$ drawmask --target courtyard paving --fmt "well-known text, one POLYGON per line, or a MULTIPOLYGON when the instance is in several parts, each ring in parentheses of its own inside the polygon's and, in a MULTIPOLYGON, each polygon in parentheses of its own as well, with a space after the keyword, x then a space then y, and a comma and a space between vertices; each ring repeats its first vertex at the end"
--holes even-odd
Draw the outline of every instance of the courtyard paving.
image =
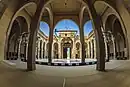
POLYGON ((17 62, 16 64, 12 63, 10 63, 10 65, 8 61, 0 62, 0 87, 130 87, 130 62, 129 60, 125 61, 117 60, 113 60, 113 61, 106 63, 106 72, 99 72, 95 70, 96 66, 97 65, 83 66, 79 66, 73 67, 75 66, 70 67, 56 66, 51 66, 37 65, 37 69, 36 71, 28 72, 26 70, 26 63, 21 62, 19 63, 17 62))

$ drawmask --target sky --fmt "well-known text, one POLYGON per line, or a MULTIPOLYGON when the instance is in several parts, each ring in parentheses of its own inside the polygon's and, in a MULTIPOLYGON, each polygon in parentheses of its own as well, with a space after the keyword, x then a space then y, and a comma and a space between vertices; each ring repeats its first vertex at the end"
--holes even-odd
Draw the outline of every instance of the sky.
MULTIPOLYGON (((73 21, 71 20, 61 20, 60 23, 59 21, 55 27, 56 30, 77 30, 78 32, 77 34, 79 34, 79 29, 78 25, 73 21)), ((43 33, 44 31, 44 34, 48 36, 49 34, 49 27, 47 23, 45 22, 40 22, 40 29, 43 33)), ((85 23, 84 28, 84 35, 87 36, 92 30, 92 25, 91 21, 89 21, 85 23)))

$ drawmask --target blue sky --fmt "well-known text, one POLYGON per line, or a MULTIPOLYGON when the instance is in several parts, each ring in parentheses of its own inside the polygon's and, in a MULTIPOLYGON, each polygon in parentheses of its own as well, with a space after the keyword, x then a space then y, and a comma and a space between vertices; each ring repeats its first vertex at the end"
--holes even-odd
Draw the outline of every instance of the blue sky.
POLYGON ((49 34, 49 27, 47 23, 45 22, 40 22, 40 29, 44 34, 48 36, 49 34))
MULTIPOLYGON (((60 23, 59 21, 55 27, 55 29, 60 30, 77 30, 79 35, 79 28, 77 24, 71 20, 61 20, 60 23)), ((84 28, 84 34, 85 36, 89 34, 92 30, 92 25, 91 21, 89 21, 85 23, 84 28)), ((49 33, 49 27, 47 23, 45 22, 40 22, 40 28, 42 32, 44 32, 48 37, 49 33)))
POLYGON ((92 21, 89 21, 85 23, 84 28, 84 34, 85 36, 89 34, 93 29, 92 25, 92 21))

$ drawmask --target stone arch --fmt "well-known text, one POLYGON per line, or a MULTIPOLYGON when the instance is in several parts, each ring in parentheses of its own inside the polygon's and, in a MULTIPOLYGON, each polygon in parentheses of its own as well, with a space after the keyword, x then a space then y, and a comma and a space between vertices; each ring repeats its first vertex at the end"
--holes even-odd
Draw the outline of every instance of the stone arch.
POLYGON ((66 18, 63 18, 59 19, 55 22, 54 27, 55 28, 57 24, 65 20, 68 20, 76 24, 78 27, 79 29, 79 26, 77 22, 75 21, 77 20, 66 18))
POLYGON ((21 29, 20 26, 19 22, 16 20, 15 20, 12 27, 9 37, 7 45, 6 53, 5 57, 6 55, 5 59, 14 59, 12 58, 17 57, 17 54, 14 52, 18 51, 14 49, 17 47, 17 43, 16 45, 18 37, 20 34, 21 29), (16 46, 16 47, 15 48, 15 46, 16 46))
MULTIPOLYGON (((19 37, 21 34, 26 32, 27 34, 28 30, 28 26, 26 20, 25 21, 24 17, 18 16, 14 22, 12 26, 11 31, 8 37, 7 44, 6 43, 7 47, 6 52, 7 54, 5 55, 9 56, 7 55, 11 53, 9 53, 10 51, 10 47, 11 47, 15 48, 13 49, 11 54, 14 55, 11 57, 15 57, 15 60, 18 56, 18 41, 19 37), (12 38, 11 40, 12 37, 14 42, 12 42, 12 38), (13 35, 14 37, 15 35, 15 41, 14 39, 13 35), (17 25, 16 23, 17 21, 17 25), (8 51, 9 49, 9 52, 8 51)), ((21 42, 20 46, 21 44, 20 49, 21 49, 20 53, 20 57, 25 57, 25 46, 23 42, 21 42)), ((7 59, 7 57, 5 58, 7 59)))
POLYGON ((118 30, 118 34, 116 31, 116 34, 120 36, 123 41, 124 45, 124 47, 128 47, 126 46, 127 44, 126 43, 126 39, 124 34, 120 23, 118 19, 116 19, 115 21, 114 19, 113 28, 114 29, 118 29, 117 32, 118 30))
POLYGON ((29 32, 30 31, 28 27, 29 27, 27 22, 26 18, 22 16, 19 16, 15 19, 19 22, 21 29, 21 33, 25 32, 29 32))
MULTIPOLYGON (((115 22, 113 22, 115 19, 116 18, 115 15, 112 14, 108 16, 106 20, 106 23, 104 24, 105 26, 104 30, 105 32, 109 32, 109 37, 111 37, 111 39, 116 37, 114 36, 115 34, 114 35, 115 30, 113 28, 113 23, 115 22)), ((107 56, 111 58, 109 59, 114 59, 115 55, 116 57, 115 48, 116 48, 114 42, 115 41, 110 41, 112 42, 106 43, 108 45, 107 48, 109 52, 108 53, 109 56, 107 56)))
MULTIPOLYGON (((107 10, 109 10, 108 12, 110 13, 107 13, 107 15, 105 19, 104 21, 103 19, 103 24, 107 23, 106 22, 107 18, 111 15, 115 15, 119 20, 123 29, 124 34, 126 35, 127 33, 126 29, 120 15, 116 9, 113 5, 113 4, 110 3, 112 2, 101 0, 97 0, 99 1, 95 1, 94 5, 96 3, 101 3, 106 5, 106 7, 107 5, 110 9, 107 10), (110 11, 111 8, 112 10, 111 9, 110 11)), ((104 26, 105 26, 106 25, 104 25, 104 26)))
POLYGON ((113 27, 114 25, 114 29, 117 29, 115 34, 116 42, 117 54, 117 58, 120 59, 127 59, 128 58, 126 54, 128 52, 125 50, 127 46, 126 47, 127 43, 126 45, 126 39, 124 33, 123 33, 121 25, 118 19, 116 19, 116 22, 115 20, 113 27))
POLYGON ((83 6, 80 13, 80 26, 83 26, 84 25, 82 21, 83 21, 83 19, 84 15, 83 17, 85 9, 87 9, 87 6, 83 6))
POLYGON ((116 9, 114 5, 115 4, 110 3, 112 2, 101 0, 97 0, 99 1, 95 1, 95 3, 98 2, 102 3, 108 6, 110 9, 108 9, 108 12, 106 14, 106 18, 103 22, 103 24, 104 24, 108 16, 114 14, 118 19, 119 20, 123 30, 126 40, 127 48, 127 53, 128 51, 127 57, 129 57, 129 54, 130 50, 129 52, 130 47, 128 43, 129 42, 128 37, 129 37, 128 34, 130 34, 130 32, 125 29, 129 29, 130 27, 128 22, 130 19, 130 15, 127 9, 125 8, 123 0, 117 1, 116 1, 115 5, 116 3, 116 9), (126 14, 122 14, 122 12, 124 13, 126 14), (111 9, 113 10, 110 10, 111 9))
MULTIPOLYGON (((7 32, 7 37, 9 35, 10 31, 10 29, 14 21, 19 15, 18 16, 19 12, 20 12, 25 8, 28 6, 33 5, 36 7, 36 3, 32 2, 29 2, 25 4, 20 7, 15 13, 12 18, 9 26, 7 32)), ((25 20, 27 19, 23 16, 21 16, 25 18, 25 20)), ((35 13, 35 10, 34 11, 35 13)))
MULTIPOLYGON (((44 15, 44 13, 46 11, 49 17, 48 19, 43 19, 41 18, 42 21, 46 22, 49 25, 50 28, 53 27, 53 14, 51 10, 50 7, 47 7, 46 6, 43 9, 42 15, 44 15)), ((44 17, 44 16, 43 17, 44 17)))
POLYGON ((53 14, 50 8, 49 7, 45 7, 45 8, 48 12, 49 13, 49 17, 50 21, 49 26, 53 26, 53 14))
POLYGON ((124 56, 122 55, 124 52, 123 53, 125 46, 124 40, 121 34, 119 32, 116 36, 116 42, 117 54, 117 58, 120 57, 124 56))
MULTIPOLYGON (((33 5, 36 7, 36 3, 32 2, 29 2, 27 3, 23 5, 22 4, 20 8, 19 6, 19 8, 12 17, 10 22, 6 33, 6 37, 4 51, 4 56, 5 54, 4 58, 6 59, 6 52, 8 48, 7 49, 7 44, 6 43, 8 43, 9 35, 11 31, 11 29, 15 20, 19 20, 17 18, 21 17, 25 19, 27 23, 27 21, 26 18, 24 16, 20 16, 18 15, 19 13, 20 12, 25 8, 28 6, 33 5)), ((29 23, 27 24, 28 28, 29 29, 29 23)), ((29 31, 31 30, 29 30, 27 30, 29 31)))
MULTIPOLYGON (((55 0, 49 0, 44 3, 46 3, 45 6, 49 4, 55 0)), ((76 0, 83 3, 84 4, 86 4, 85 1, 81 0, 76 0)))
POLYGON ((73 43, 74 43, 72 39, 69 37, 65 38, 64 37, 61 41, 61 47, 62 53, 61 51, 62 57, 63 58, 65 58, 66 60, 67 56, 67 48, 70 48, 70 59, 72 57, 72 53, 73 43))
POLYGON ((109 31, 114 32, 113 29, 113 25, 115 17, 115 15, 111 14, 113 15, 110 15, 108 16, 106 21, 105 24, 105 31, 109 31))
POLYGON ((125 53, 129 52, 125 50, 126 48, 127 46, 128 48, 127 42, 126 44, 127 40, 126 42, 127 38, 125 38, 125 35, 122 29, 121 23, 120 22, 118 18, 113 14, 111 16, 110 14, 107 18, 107 20, 105 26, 105 31, 109 32, 108 31, 113 32, 111 33, 112 35, 115 39, 115 44, 117 45, 113 46, 111 45, 114 45, 114 42, 110 44, 109 44, 108 48, 109 47, 108 49, 110 50, 110 55, 111 57, 115 55, 115 57, 118 57, 118 55, 121 56, 121 54, 123 58, 125 56, 127 59, 127 55, 125 53), (121 52, 120 48, 120 43, 124 43, 122 45, 124 48, 123 47, 121 52), (119 39, 120 35, 122 37, 123 38, 119 39), (118 42, 121 41, 122 40, 122 42, 118 42), (112 50, 113 48, 113 52, 112 50), (115 52, 114 50, 115 48, 115 52))

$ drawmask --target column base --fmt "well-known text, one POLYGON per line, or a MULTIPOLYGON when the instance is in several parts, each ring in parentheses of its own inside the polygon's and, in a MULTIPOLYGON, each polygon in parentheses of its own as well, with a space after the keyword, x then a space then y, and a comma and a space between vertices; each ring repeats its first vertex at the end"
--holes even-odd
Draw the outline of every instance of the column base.
POLYGON ((52 59, 50 57, 48 60, 48 63, 52 63, 52 59))
POLYGON ((85 63, 85 59, 82 59, 82 63, 85 63))
POLYGON ((105 72, 107 71, 104 69, 97 68, 96 70, 98 71, 105 72))
POLYGON ((101 71, 103 71, 104 73, 105 69, 105 58, 104 57, 100 57, 99 60, 97 57, 97 63, 96 70, 101 71))
POLYGON ((34 64, 28 64, 27 67, 27 71, 32 71, 36 70, 36 65, 34 64))
POLYGON ((97 65, 96 70, 100 71, 105 72, 105 65, 103 64, 104 65, 100 64, 99 66, 97 62, 97 65))

